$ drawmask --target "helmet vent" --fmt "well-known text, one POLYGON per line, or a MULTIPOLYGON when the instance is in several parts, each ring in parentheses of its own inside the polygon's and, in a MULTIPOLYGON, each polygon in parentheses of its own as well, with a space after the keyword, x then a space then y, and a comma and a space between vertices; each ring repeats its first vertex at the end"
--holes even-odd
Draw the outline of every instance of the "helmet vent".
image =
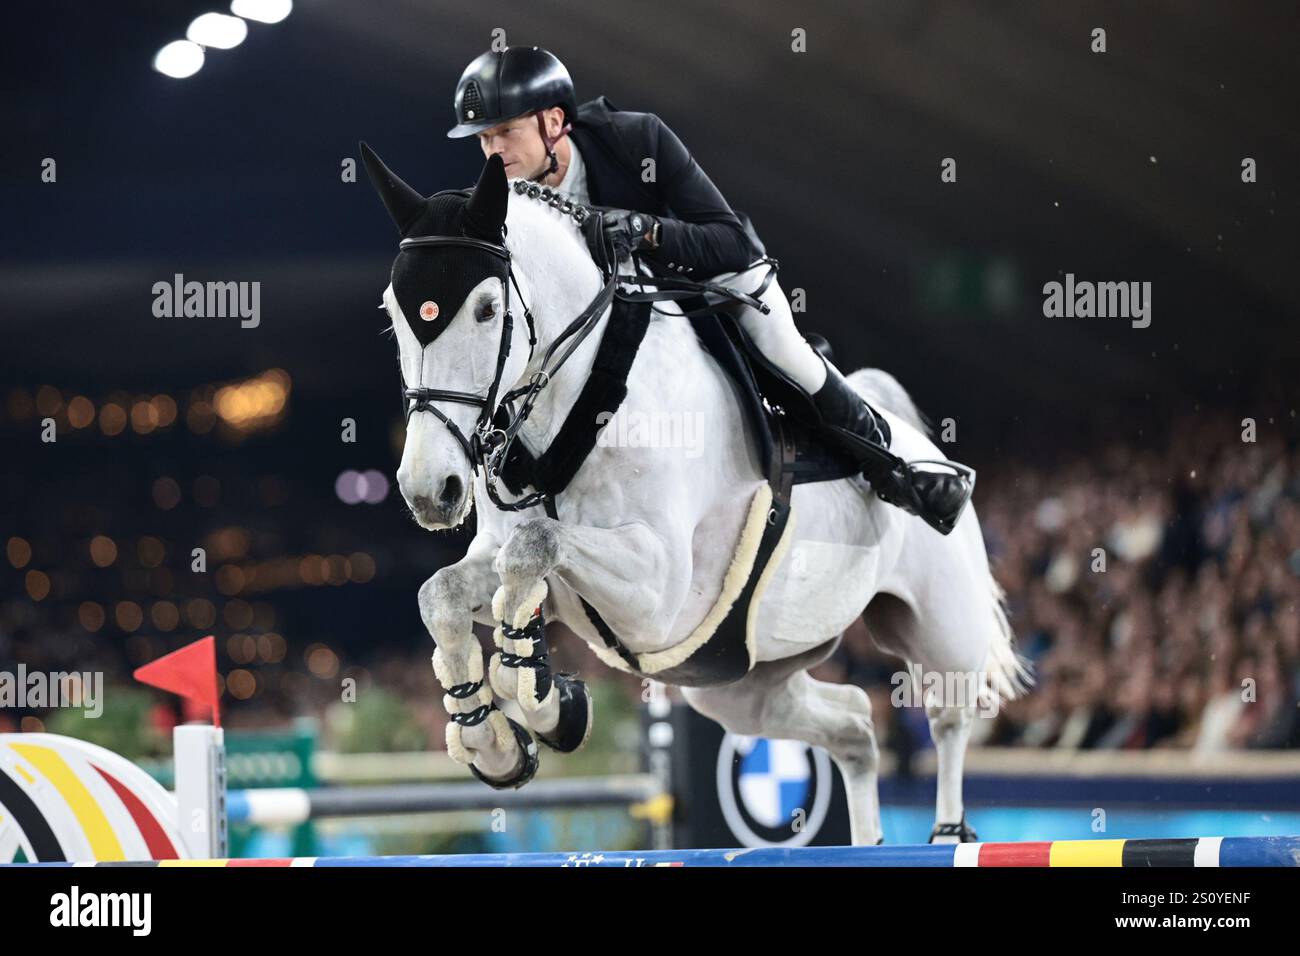
POLYGON ((481 118, 483 114, 482 100, 477 82, 471 81, 465 88, 462 104, 463 119, 470 120, 481 118))

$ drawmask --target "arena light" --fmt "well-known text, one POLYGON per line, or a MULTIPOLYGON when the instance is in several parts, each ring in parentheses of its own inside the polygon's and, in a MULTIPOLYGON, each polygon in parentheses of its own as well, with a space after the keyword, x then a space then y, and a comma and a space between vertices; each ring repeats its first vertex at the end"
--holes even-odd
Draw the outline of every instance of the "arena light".
POLYGON ((219 13, 210 12, 201 15, 192 21, 187 30, 186 37, 191 41, 204 47, 225 50, 234 48, 244 41, 248 30, 246 22, 238 17, 219 13))
POLYGON ((389 491, 389 482, 382 472, 374 469, 363 471, 360 477, 359 492, 363 501, 370 504, 378 504, 384 501, 389 491))
POLYGON ((247 19, 269 24, 278 23, 285 19, 293 9, 292 0, 234 0, 231 4, 231 12, 237 16, 247 19))
POLYGON ((159 50, 155 57, 153 64, 155 70, 171 78, 185 78, 197 73, 204 63, 204 55, 203 48, 197 44, 188 40, 178 40, 169 43, 159 50))
POLYGON ((361 476, 355 470, 347 469, 338 475, 335 482, 335 494, 344 504, 353 505, 359 503, 362 499, 361 476))

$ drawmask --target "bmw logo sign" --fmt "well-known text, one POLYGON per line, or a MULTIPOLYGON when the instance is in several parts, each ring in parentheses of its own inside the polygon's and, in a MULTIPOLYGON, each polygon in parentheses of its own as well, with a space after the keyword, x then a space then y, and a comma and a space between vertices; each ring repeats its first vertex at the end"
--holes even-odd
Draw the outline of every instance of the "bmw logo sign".
POLYGON ((742 846, 805 846, 815 837, 825 820, 831 799, 833 786, 831 761, 825 751, 798 741, 748 737, 727 733, 718 750, 716 779, 721 811, 730 829, 742 846))

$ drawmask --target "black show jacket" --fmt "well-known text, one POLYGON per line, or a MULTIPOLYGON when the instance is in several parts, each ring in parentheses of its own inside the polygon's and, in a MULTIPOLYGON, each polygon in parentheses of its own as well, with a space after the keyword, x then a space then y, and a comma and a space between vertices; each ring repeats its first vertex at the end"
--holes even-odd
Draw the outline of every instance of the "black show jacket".
POLYGON ((662 219, 660 248, 640 252, 658 271, 703 278, 744 269, 765 251, 747 216, 734 210, 672 130, 655 114, 619 110, 604 96, 580 105, 570 136, 581 152, 586 169, 588 190, 592 204, 655 214, 662 219), (654 158, 655 180, 643 182, 643 163, 646 158, 654 158))

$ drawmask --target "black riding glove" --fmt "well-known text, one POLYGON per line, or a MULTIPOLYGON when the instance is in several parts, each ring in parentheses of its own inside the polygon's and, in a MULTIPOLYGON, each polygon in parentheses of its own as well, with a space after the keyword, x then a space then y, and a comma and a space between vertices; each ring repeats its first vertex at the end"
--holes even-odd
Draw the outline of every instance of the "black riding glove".
POLYGON ((650 214, 614 208, 593 207, 594 211, 600 212, 604 237, 614 245, 617 259, 621 261, 634 252, 654 248, 651 244, 651 237, 658 219, 650 214))

